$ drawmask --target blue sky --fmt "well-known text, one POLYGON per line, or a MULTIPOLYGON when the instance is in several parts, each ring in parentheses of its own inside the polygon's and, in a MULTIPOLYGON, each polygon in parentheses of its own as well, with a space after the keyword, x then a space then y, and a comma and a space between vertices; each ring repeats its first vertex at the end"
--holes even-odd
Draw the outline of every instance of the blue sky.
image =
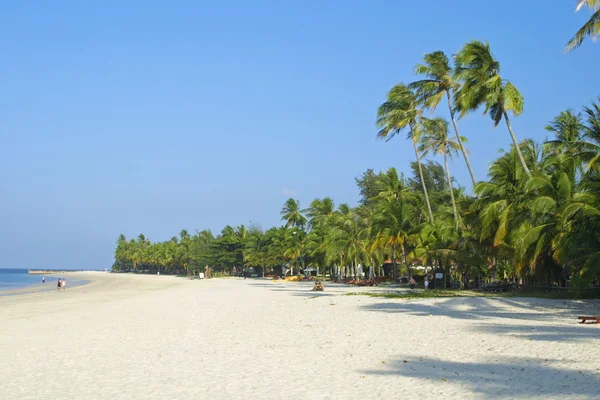
MULTIPOLYGON (((166 240, 183 228, 220 230, 225 224, 260 223, 265 229, 279 223, 279 209, 291 193, 305 206, 315 197, 332 196, 337 203, 355 203, 358 197, 353 178, 368 168, 380 170, 393 166, 405 172, 413 155, 409 142, 400 138, 387 143, 375 140, 374 114, 390 86, 415 79, 411 70, 427 51, 443 50, 451 55, 470 39, 488 40, 502 67, 502 75, 515 83, 525 97, 525 113, 512 121, 518 138, 545 139, 544 124, 564 108, 578 108, 600 94, 600 44, 589 43, 569 54, 562 53, 564 44, 589 15, 586 10, 574 15, 574 1, 504 1, 500 8, 494 3, 463 1, 298 1, 210 1, 2 2, 0 34, 2 93, 0 100, 0 267, 111 268, 115 240, 121 232, 130 237, 142 232, 152 240, 166 240)), ((499 149, 511 145, 505 127, 493 129, 489 119, 474 113, 460 122, 461 132, 468 137, 475 173, 481 180, 499 149)), ((460 158, 451 165, 453 175, 465 186, 470 182, 460 158)))

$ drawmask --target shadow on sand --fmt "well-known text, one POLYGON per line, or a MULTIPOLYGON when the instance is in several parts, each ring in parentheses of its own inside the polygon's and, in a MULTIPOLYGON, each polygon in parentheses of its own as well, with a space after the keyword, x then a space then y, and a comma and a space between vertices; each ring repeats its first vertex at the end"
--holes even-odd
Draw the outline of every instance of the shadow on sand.
POLYGON ((398 313, 421 316, 441 316, 464 320, 485 321, 485 324, 473 324, 471 328, 476 331, 481 331, 506 335, 512 335, 523 339, 548 341, 559 340, 575 340, 595 338, 600 337, 600 332, 597 325, 582 325, 578 323, 577 316, 583 314, 597 314, 600 310, 599 303, 595 301, 575 302, 558 300, 542 302, 538 299, 514 298, 516 299, 494 298, 451 298, 449 299, 438 299, 433 303, 425 303, 413 301, 404 301, 377 303, 363 306, 362 310, 390 313, 398 313), (566 326, 552 323, 553 322, 572 321, 572 326, 566 326), (503 319, 502 324, 494 324, 494 320, 503 319))
POLYGON ((393 375, 419 379, 442 385, 447 384, 457 384, 470 387, 472 392, 478 394, 483 398, 545 398, 550 396, 565 395, 565 399, 577 396, 588 396, 593 399, 600 390, 600 379, 596 371, 582 370, 576 365, 564 365, 560 360, 553 360, 517 358, 502 358, 496 357, 488 362, 453 362, 440 359, 427 357, 428 358, 410 358, 400 359, 387 364, 380 369, 359 371, 364 374, 381 375, 393 375))

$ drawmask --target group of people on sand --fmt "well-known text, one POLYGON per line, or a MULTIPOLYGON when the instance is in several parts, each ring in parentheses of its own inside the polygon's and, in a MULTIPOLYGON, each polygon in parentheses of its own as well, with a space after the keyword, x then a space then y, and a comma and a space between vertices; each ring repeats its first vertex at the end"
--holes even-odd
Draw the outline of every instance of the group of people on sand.
POLYGON ((59 278, 57 282, 57 290, 60 291, 61 289, 64 290, 66 289, 66 280, 64 279, 59 278))
MULTIPOLYGON (((409 281, 409 286, 411 289, 415 289, 417 284, 416 279, 415 281, 414 277, 411 277, 409 281)), ((430 280, 430 279, 429 275, 425 277, 424 282, 424 288, 427 289, 429 288, 430 280)))

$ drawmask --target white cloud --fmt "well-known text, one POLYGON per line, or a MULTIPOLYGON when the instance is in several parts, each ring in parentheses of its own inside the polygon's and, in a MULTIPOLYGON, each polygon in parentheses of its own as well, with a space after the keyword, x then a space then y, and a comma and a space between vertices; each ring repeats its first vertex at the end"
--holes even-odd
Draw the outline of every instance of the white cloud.
POLYGON ((296 191, 291 189, 285 189, 285 188, 281 190, 281 194, 285 196, 290 197, 296 196, 296 191))

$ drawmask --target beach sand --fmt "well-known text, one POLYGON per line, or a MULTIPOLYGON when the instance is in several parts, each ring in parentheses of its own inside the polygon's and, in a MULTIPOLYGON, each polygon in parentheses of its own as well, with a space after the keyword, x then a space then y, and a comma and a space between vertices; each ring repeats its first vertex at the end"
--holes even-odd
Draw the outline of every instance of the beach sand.
POLYGON ((66 279, 92 279, 90 284, 68 290, 0 297, 0 398, 5 399, 364 399, 481 399, 485 398, 594 399, 600 392, 600 325, 579 325, 575 317, 581 314, 600 314, 600 303, 593 301, 565 301, 507 298, 465 298, 406 300, 342 295, 359 289, 326 283, 325 292, 310 292, 312 284, 233 279, 191 280, 165 276, 77 273, 66 279))

